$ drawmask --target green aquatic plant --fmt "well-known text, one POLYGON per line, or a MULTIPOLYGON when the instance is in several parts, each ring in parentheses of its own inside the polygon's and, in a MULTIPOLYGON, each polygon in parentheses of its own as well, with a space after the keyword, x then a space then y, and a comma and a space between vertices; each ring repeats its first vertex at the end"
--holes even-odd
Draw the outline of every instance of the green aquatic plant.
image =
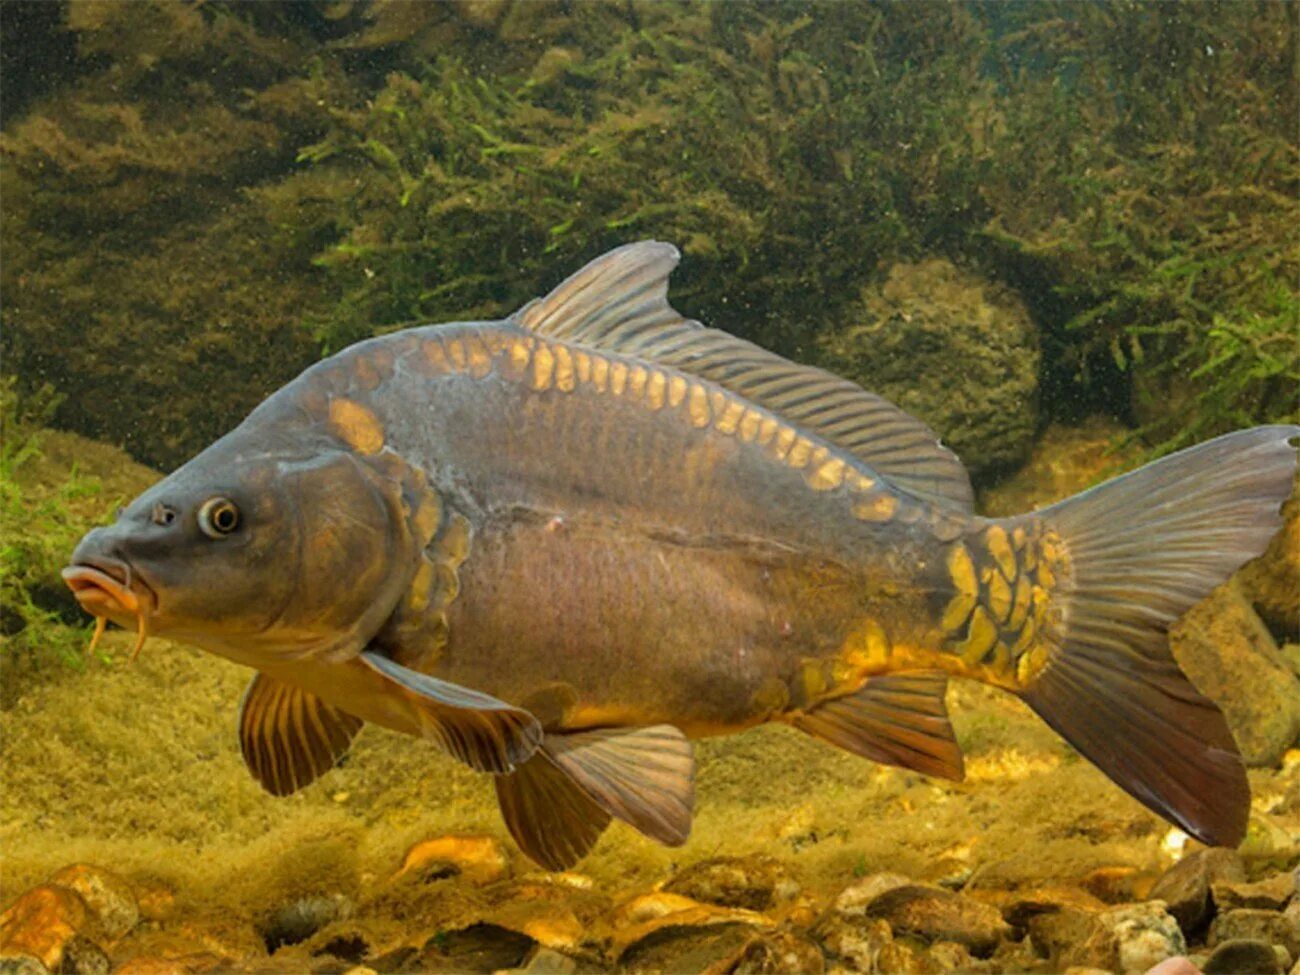
POLYGON ((52 484, 35 484, 25 475, 41 456, 41 426, 58 406, 58 397, 48 386, 24 403, 16 396, 12 379, 0 382, 0 662, 7 668, 56 660, 76 665, 89 635, 83 616, 68 595, 58 574, 78 540, 95 521, 84 513, 99 502, 102 488, 97 479, 81 476, 74 468, 63 480, 52 484))
POLYGON ((673 294, 685 312, 803 359, 827 330, 854 326, 856 296, 899 262, 942 256, 1020 289, 1041 335, 1044 420, 1102 409, 1123 415, 1156 443, 1174 444, 1237 422, 1285 418, 1292 407, 1276 391, 1289 370, 1222 353, 1219 320, 1249 329, 1290 325, 1273 307, 1273 283, 1297 280, 1300 168, 1291 122, 1300 108, 1292 68, 1297 16, 1287 5, 1068 4, 746 3, 336 2, 322 5, 174 4, 71 2, 62 29, 76 41, 77 61, 25 96, 0 133, 1 226, 9 245, 0 273, 0 345, 27 393, 49 381, 65 396, 54 422, 118 444, 161 467, 183 461, 319 354, 407 322, 497 315, 515 308, 603 249, 643 236, 673 240, 688 253, 673 294), (1192 413, 1152 407, 1186 399, 1192 413))

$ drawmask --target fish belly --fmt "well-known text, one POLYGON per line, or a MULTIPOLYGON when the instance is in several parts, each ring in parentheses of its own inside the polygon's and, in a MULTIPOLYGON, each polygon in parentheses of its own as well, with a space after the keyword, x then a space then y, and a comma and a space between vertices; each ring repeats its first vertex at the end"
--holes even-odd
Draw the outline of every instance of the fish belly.
POLYGON ((448 610, 449 640, 434 674, 522 705, 545 688, 563 687, 568 699, 561 725, 568 728, 672 723, 692 734, 724 733, 760 723, 787 708, 804 659, 835 652, 847 633, 856 586, 846 570, 751 541, 657 537, 604 524, 575 522, 557 516, 535 523, 512 522, 482 531, 461 571, 461 593, 448 610))

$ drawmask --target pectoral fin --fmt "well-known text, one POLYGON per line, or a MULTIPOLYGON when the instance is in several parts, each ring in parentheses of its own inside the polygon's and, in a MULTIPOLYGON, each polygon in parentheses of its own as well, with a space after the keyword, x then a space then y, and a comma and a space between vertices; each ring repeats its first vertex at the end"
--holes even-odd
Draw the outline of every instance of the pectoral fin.
POLYGON ((611 821, 611 816, 593 800, 542 750, 511 773, 494 777, 494 782, 502 815, 513 838, 526 855, 548 870, 566 870, 584 857, 611 821))
POLYGON ((956 780, 964 778, 963 757, 948 719, 944 698, 947 682, 945 675, 929 673, 904 673, 872 678, 853 694, 823 702, 808 712, 799 714, 790 719, 795 726, 816 737, 873 761, 909 768, 929 775, 956 780))
POLYGON ((485 694, 408 669, 379 654, 368 651, 358 656, 356 665, 365 668, 368 678, 381 680, 387 685, 381 689, 397 704, 404 704, 414 719, 415 728, 426 737, 436 740, 453 756, 478 771, 497 773, 510 772, 527 761, 542 740, 542 728, 529 712, 485 694))
POLYGON ((561 735, 548 735, 544 745, 547 755, 603 809, 651 838, 670 846, 682 845, 689 834, 693 807, 694 762, 691 744, 682 732, 668 724, 644 728, 610 729, 561 735))
POLYGON ((304 787, 335 766, 346 753, 363 723, 360 719, 327 705, 315 695, 259 673, 251 681, 241 702, 240 729, 241 752, 250 771, 264 789, 276 796, 286 796, 304 787))

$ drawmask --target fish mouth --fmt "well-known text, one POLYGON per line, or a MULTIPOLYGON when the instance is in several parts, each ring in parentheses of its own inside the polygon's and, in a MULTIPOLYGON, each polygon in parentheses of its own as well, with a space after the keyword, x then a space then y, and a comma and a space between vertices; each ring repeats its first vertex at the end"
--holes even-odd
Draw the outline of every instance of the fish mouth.
POLYGON ((130 658, 133 662, 139 654, 149 635, 149 621, 156 611, 157 601, 152 590, 127 563, 114 560, 96 559, 77 563, 62 569, 62 577, 83 610, 96 617, 96 629, 86 652, 92 654, 110 619, 124 626, 124 620, 134 619, 138 636, 130 658))

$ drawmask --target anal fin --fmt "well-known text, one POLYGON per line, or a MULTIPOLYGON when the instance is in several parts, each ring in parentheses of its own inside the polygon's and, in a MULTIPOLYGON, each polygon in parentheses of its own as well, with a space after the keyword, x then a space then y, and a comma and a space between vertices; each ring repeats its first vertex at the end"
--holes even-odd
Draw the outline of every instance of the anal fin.
POLYGON ((948 680, 943 674, 919 672, 894 674, 870 678, 864 686, 852 694, 822 702, 809 711, 795 715, 790 720, 794 726, 820 739, 873 761, 907 768, 937 777, 960 780, 964 777, 963 757, 948 719, 944 696, 948 680))
POLYGON ((255 779, 270 793, 277 796, 287 796, 306 786, 337 764, 347 752, 364 721, 325 703, 313 694, 259 673, 251 681, 241 702, 240 725, 240 746, 245 762, 255 779))

